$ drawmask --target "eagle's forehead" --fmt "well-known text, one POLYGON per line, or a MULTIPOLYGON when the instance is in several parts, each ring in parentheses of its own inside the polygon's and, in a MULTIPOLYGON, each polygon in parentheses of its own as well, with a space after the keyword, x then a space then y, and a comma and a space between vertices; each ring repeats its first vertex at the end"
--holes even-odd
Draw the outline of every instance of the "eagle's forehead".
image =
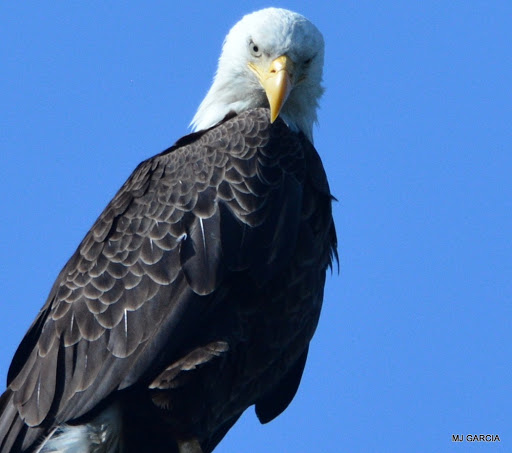
POLYGON ((230 35, 241 42, 253 41, 264 48, 266 52, 280 54, 289 53, 301 56, 313 54, 323 49, 323 38, 316 26, 303 16, 291 11, 275 8, 268 8, 245 16, 233 29, 230 35))

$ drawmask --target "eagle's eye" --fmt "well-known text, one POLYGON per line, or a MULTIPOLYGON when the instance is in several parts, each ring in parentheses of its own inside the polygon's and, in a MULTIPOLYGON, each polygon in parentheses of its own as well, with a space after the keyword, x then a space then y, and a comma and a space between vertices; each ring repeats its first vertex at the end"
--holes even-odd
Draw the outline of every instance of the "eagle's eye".
POLYGON ((258 45, 256 44, 251 40, 249 44, 249 48, 251 53, 254 57, 258 58, 260 57, 262 53, 258 45))

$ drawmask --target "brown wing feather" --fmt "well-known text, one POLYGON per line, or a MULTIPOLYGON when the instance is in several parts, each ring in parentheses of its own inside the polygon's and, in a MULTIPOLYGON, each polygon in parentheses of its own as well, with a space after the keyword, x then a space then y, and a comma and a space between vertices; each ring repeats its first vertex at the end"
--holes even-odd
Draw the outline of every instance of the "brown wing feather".
MULTIPOLYGON (((52 424, 53 420, 68 421, 84 415, 114 391, 141 381, 148 383, 187 348, 187 340, 193 337, 198 322, 214 303, 222 302, 221 297, 211 297, 222 283, 226 273, 251 267, 254 278, 262 284, 287 262, 298 236, 304 172, 304 151, 297 138, 279 120, 270 128, 267 109, 257 109, 240 115, 204 133, 180 141, 178 145, 140 164, 101 215, 60 274, 45 305, 17 351, 9 372, 9 388, 13 393, 13 401, 26 425, 52 424), (254 254, 255 243, 261 245, 260 254, 254 254)), ((27 435, 25 446, 34 441, 33 436, 27 435)))

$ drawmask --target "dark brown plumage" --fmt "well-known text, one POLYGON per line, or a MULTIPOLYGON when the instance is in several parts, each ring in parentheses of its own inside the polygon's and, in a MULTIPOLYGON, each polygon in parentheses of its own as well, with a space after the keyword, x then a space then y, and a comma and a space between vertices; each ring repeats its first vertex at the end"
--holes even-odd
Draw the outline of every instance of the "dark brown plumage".
POLYGON ((316 327, 322 302, 326 270, 336 254, 336 237, 331 212, 331 195, 319 156, 303 134, 291 132, 281 119, 270 125, 268 109, 258 108, 230 117, 216 127, 184 137, 175 146, 140 164, 101 215, 57 278, 47 301, 16 352, 8 376, 8 388, 0 400, 0 451, 32 451, 42 436, 46 436, 60 423, 85 423, 109 405, 116 404, 123 415, 126 451, 138 451, 150 441, 154 451, 177 451, 176 442, 185 439, 198 439, 204 453, 211 452, 244 410, 255 403, 257 416, 265 424, 285 409, 298 389, 310 341, 316 327))

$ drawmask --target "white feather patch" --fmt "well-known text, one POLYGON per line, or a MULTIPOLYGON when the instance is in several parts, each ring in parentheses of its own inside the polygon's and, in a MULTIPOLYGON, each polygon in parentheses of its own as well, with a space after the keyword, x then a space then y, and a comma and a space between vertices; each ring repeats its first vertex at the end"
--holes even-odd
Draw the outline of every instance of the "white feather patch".
POLYGON ((36 451, 36 453, 117 453, 119 450, 119 439, 121 431, 121 418, 120 409, 115 405, 111 405, 87 424, 74 426, 64 424, 55 429, 43 442, 36 451))

